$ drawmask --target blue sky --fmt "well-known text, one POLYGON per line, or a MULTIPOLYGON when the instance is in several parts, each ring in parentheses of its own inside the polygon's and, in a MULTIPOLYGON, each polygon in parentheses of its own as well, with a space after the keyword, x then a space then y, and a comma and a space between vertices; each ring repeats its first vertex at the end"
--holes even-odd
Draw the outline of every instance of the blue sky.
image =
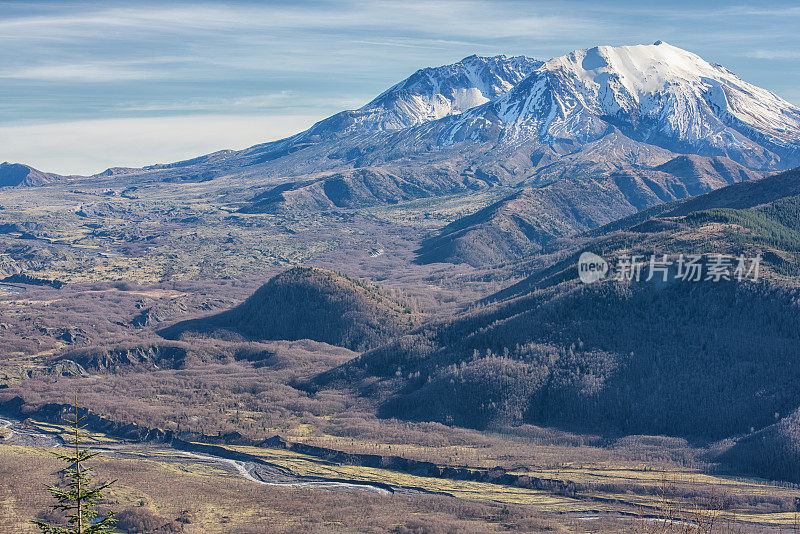
POLYGON ((610 2, 584 1, 549 2, 429 0, 425 1, 319 2, 293 1, 220 3, 0 2, 0 160, 25 162, 48 171, 64 173, 94 173, 112 165, 139 165, 176 160, 223 148, 239 148, 292 134, 341 109, 359 107, 389 86, 421 67, 451 63, 471 54, 526 55, 542 59, 601 44, 634 44, 665 40, 727 67, 746 80, 769 89, 800 106, 800 5, 796 2, 770 2, 768 8, 729 2, 610 2))

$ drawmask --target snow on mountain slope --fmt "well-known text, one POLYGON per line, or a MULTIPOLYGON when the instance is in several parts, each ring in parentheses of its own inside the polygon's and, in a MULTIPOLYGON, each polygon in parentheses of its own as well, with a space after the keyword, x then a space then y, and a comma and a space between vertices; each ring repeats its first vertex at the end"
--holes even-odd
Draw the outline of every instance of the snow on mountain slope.
POLYGON ((359 168, 384 169, 390 176, 416 176, 415 186, 447 176, 448 187, 422 187, 426 194, 440 190, 452 191, 453 176, 472 177, 482 183, 537 185, 565 177, 590 176, 634 167, 653 168, 681 154, 726 157, 752 170, 775 170, 800 165, 800 110, 770 92, 743 81, 724 68, 708 62, 692 53, 661 42, 657 44, 615 47, 603 46, 573 52, 542 63, 526 57, 470 57, 449 66, 421 69, 359 109, 341 112, 294 136, 234 152, 221 152, 169 165, 157 165, 144 169, 151 179, 207 180, 219 176, 250 177, 267 187, 288 181, 301 182, 320 173, 347 173, 359 168))
POLYGON ((577 51, 549 60, 512 90, 493 101, 451 119, 438 135, 439 146, 450 146, 464 139, 485 140, 486 132, 501 130, 500 140, 508 145, 534 139, 547 143, 568 142, 584 144, 602 137, 615 127, 629 137, 677 152, 727 156, 750 167, 778 168, 796 164, 800 154, 800 110, 771 92, 745 82, 723 67, 709 63, 697 55, 660 41, 655 44, 617 47, 603 46, 577 51))
MULTIPOLYGON (((142 171, 160 172, 166 169, 189 168, 203 168, 206 177, 216 174, 234 172, 236 168, 264 165, 274 169, 275 174, 291 176, 340 167, 342 157, 327 158, 331 151, 357 156, 375 140, 385 135, 463 112, 473 107, 486 103, 510 90, 528 75, 542 65, 542 61, 523 56, 509 57, 502 55, 487 57, 472 55, 454 64, 420 69, 409 77, 391 87, 359 109, 342 111, 318 122, 307 130, 287 138, 260 144, 238 151, 222 151, 170 164, 158 164, 138 169, 124 170, 126 174, 133 175, 142 171), (322 152, 309 157, 306 149, 311 147, 322 152), (294 162, 290 156, 301 151, 294 162)), ((265 168, 261 175, 274 174, 265 168)))
POLYGON ((502 55, 491 57, 481 57, 474 55, 450 65, 421 69, 408 78, 395 85, 358 110, 343 111, 314 125, 308 132, 300 135, 304 138, 329 137, 334 134, 359 133, 398 130, 463 112, 471 108, 485 103, 507 92, 543 63, 537 60, 523 56, 509 57, 502 55))

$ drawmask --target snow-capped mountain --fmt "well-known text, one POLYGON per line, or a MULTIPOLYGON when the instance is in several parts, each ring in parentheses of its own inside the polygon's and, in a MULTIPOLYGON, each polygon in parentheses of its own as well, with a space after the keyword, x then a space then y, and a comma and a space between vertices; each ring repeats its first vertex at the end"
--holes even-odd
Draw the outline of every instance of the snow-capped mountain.
POLYGON ((755 179, 771 171, 800 166, 800 110, 769 91, 747 83, 723 67, 709 63, 697 55, 660 41, 652 45, 594 47, 541 62, 525 57, 469 57, 452 65, 423 69, 395 85, 358 110, 341 112, 292 137, 238 151, 222 151, 177 163, 134 169, 112 169, 106 174, 125 184, 219 180, 239 210, 247 212, 297 212, 351 209, 503 186, 516 188, 518 192, 489 209, 453 222, 420 256, 426 261, 473 261, 478 242, 482 259, 512 260, 556 238, 593 227, 659 203, 701 193, 733 182, 755 179))
POLYGON ((633 140, 655 145, 675 152, 726 156, 753 168, 784 168, 798 163, 800 156, 800 110, 771 92, 743 81, 722 66, 711 64, 695 54, 660 41, 652 45, 610 47, 603 46, 577 51, 549 60, 509 92, 444 124, 438 135, 438 146, 450 146, 462 140, 485 141, 488 132, 501 130, 500 139, 505 145, 534 140, 547 144, 568 143, 582 145, 598 140, 615 128, 633 140))
POLYGON ((393 86, 359 109, 344 111, 317 123, 301 136, 305 139, 329 138, 334 135, 399 130, 460 113, 489 101, 507 92, 528 75, 542 65, 542 61, 523 56, 509 57, 502 55, 487 58, 474 55, 450 65, 420 69, 408 78, 393 86))
POLYGON ((392 87, 358 110, 344 111, 319 122, 306 131, 285 139, 234 152, 222 152, 177 164, 156 166, 147 170, 194 166, 201 167, 203 180, 241 168, 269 182, 323 172, 342 172, 365 167, 404 166, 416 175, 441 173, 443 166, 449 176, 473 175, 513 185, 524 181, 541 182, 573 174, 577 166, 585 173, 612 172, 631 166, 657 167, 680 154, 726 157, 753 170, 777 170, 800 165, 800 110, 772 93, 741 80, 725 68, 710 63, 695 54, 661 42, 652 45, 601 47, 575 51, 542 63, 526 57, 470 57, 451 65, 423 69, 392 87))
MULTIPOLYGON (((617 192, 628 187, 620 176, 640 176, 684 154, 726 159, 760 173, 800 165, 800 110, 772 93, 741 80, 726 69, 665 42, 649 45, 601 47, 575 51, 542 63, 526 57, 470 57, 451 65, 421 70, 392 87, 358 110, 341 112, 292 137, 238 151, 224 151, 186 161, 124 172, 129 179, 204 181, 226 176, 259 188, 250 209, 357 207, 497 186, 538 186, 564 180, 598 179, 617 192)), ((632 210, 704 189, 692 189, 697 177, 688 172, 664 178, 665 191, 639 185, 635 189, 644 200, 629 202, 632 210)), ((700 182, 710 189, 725 180, 722 170, 700 182)), ((589 210, 592 198, 584 198, 589 210)))

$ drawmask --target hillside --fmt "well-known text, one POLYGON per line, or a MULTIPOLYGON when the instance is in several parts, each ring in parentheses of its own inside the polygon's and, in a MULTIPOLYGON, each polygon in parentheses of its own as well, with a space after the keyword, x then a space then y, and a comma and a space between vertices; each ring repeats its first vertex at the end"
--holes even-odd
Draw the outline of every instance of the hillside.
POLYGON ((595 230, 589 235, 599 235, 617 230, 628 228, 654 217, 667 217, 684 216, 694 211, 708 210, 717 208, 746 209, 776 201, 787 197, 800 195, 800 169, 794 169, 771 175, 762 179, 741 183, 696 196, 673 202, 666 203, 644 210, 632 216, 623 218, 595 230))
POLYGON ((571 285, 548 290, 537 290, 479 313, 469 314, 439 328, 371 352, 333 372, 317 377, 317 385, 354 384, 381 401, 383 416, 439 422, 478 428, 505 423, 526 423, 607 434, 657 434, 718 439, 772 424, 775 413, 786 414, 800 405, 800 395, 792 385, 800 376, 800 365, 793 356, 800 348, 800 314, 796 292, 734 284, 684 284, 658 289, 646 283, 629 285, 610 282, 587 288, 571 285))
POLYGON ((410 200, 463 192, 494 186, 491 177, 456 174, 446 168, 435 174, 410 172, 406 169, 380 168, 376 169, 360 168, 354 170, 328 174, 306 180, 279 185, 256 196, 239 210, 244 213, 279 213, 286 210, 307 212, 344 208, 351 209, 383 204, 394 204, 410 200))
POLYGON ((773 479, 786 480, 796 483, 800 481, 800 408, 774 424, 750 434, 736 441, 734 445, 722 452, 717 458, 722 464, 738 472, 773 479))
POLYGON ((685 216, 643 220, 634 215, 625 229, 604 232, 587 239, 559 243, 576 251, 566 259, 551 263, 467 313, 376 350, 316 378, 314 387, 352 386, 378 401, 383 415, 482 428, 502 423, 526 423, 607 434, 647 433, 706 439, 721 439, 763 428, 792 413, 800 403, 800 392, 793 386, 800 376, 800 320, 799 293, 800 224, 796 170, 752 182, 736 184, 692 200, 665 205, 668 214, 689 204, 702 208, 685 216), (609 261, 625 255, 686 254, 763 254, 760 281, 619 281, 611 279, 588 286, 577 281, 576 255, 583 250, 596 251, 609 261), (725 198, 733 205, 753 208, 721 208, 725 198))
POLYGON ((413 317, 410 311, 375 288, 333 272, 313 268, 297 267, 275 276, 241 304, 226 312, 191 320, 183 321, 161 330, 159 334, 168 339, 178 339, 183 335, 228 337, 235 334, 250 340, 289 340, 310 339, 361 351, 386 343, 408 328, 413 317))
POLYGON ((63 178, 57 175, 43 172, 26 165, 15 163, 4 162, 0 164, 0 187, 33 186, 45 185, 63 178))
POLYGON ((502 201, 447 225, 434 236, 422 243, 416 261, 423 264, 436 262, 465 263, 482 266, 517 260, 540 251, 555 239, 595 228, 636 212, 659 204, 700 194, 741 181, 759 178, 763 175, 723 157, 711 158, 693 155, 677 157, 652 169, 628 168, 594 176, 574 175, 540 187, 525 187, 502 201))

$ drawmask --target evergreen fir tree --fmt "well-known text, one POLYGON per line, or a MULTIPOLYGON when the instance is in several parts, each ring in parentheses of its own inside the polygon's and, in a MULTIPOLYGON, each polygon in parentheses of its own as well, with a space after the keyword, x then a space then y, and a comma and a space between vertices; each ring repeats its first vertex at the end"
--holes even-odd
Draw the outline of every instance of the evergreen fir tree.
POLYGON ((44 534, 112 534, 114 530, 113 526, 116 522, 114 512, 110 512, 100 520, 96 519, 99 513, 93 508, 103 496, 102 492, 117 481, 110 482, 91 488, 92 483, 91 474, 94 468, 85 464, 99 454, 80 448, 80 430, 86 426, 80 424, 85 418, 78 415, 78 392, 76 387, 73 420, 68 420, 74 431, 74 452, 66 454, 60 453, 52 453, 57 457, 70 465, 65 471, 67 481, 64 489, 55 486, 45 485, 57 502, 51 508, 65 513, 68 523, 66 527, 46 523, 39 521, 33 521, 44 534))

